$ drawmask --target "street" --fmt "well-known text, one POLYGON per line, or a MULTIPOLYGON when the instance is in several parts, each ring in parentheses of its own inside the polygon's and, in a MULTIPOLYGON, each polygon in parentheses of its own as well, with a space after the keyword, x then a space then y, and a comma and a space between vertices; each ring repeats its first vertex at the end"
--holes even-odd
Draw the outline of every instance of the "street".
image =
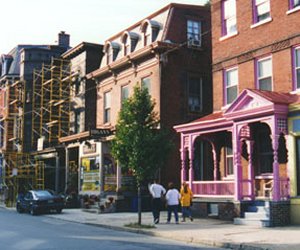
POLYGON ((3 250, 23 249, 21 250, 46 249, 61 249, 65 250, 70 249, 74 250, 79 249, 103 249, 107 250, 112 249, 170 249, 174 250, 185 249, 219 249, 204 246, 173 241, 141 234, 137 234, 126 232, 116 231, 99 227, 69 222, 47 217, 42 215, 36 216, 32 216, 28 214, 19 214, 16 212, 0 208, 0 249, 3 250))

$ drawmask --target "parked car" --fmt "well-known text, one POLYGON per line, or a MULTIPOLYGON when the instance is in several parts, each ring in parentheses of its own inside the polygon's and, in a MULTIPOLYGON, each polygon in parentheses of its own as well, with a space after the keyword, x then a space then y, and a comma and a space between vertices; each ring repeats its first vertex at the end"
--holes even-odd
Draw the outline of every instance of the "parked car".
POLYGON ((47 212, 56 211, 57 213, 61 213, 65 205, 63 197, 51 194, 49 191, 45 190, 31 190, 27 192, 28 193, 18 195, 16 207, 17 212, 21 213, 24 212, 28 212, 33 215, 40 213, 47 212))

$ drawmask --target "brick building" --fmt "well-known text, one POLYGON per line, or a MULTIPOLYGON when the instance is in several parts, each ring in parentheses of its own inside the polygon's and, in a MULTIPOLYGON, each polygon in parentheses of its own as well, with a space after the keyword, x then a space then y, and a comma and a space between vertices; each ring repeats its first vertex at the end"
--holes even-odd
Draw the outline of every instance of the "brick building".
POLYGON ((33 150, 31 146, 32 132, 32 115, 33 71, 42 67, 43 63, 50 63, 52 59, 58 57, 69 48, 69 35, 61 31, 58 35, 58 44, 52 45, 18 45, 7 54, 1 55, 0 66, 0 91, 1 95, 0 118, 1 116, 0 125, 0 199, 2 200, 3 189, 8 189, 8 197, 4 198, 10 201, 8 202, 13 202, 16 196, 17 189, 25 183, 32 183, 32 178, 33 170, 24 172, 22 170, 24 165, 28 167, 32 164, 29 159, 29 153, 33 150))
MULTIPOLYGON (((212 214, 217 215, 222 218, 247 217, 247 212, 251 207, 263 204, 268 212, 262 216, 261 220, 271 226, 282 225, 290 223, 290 218, 295 223, 299 222, 299 218, 296 214, 297 203, 296 198, 300 191, 299 186, 300 181, 299 174, 299 98, 300 34, 299 30, 300 18, 300 12, 299 1, 291 0, 278 1, 266 0, 240 1, 232 0, 211 0, 212 28, 212 42, 213 54, 212 58, 213 86, 213 113, 190 123, 176 126, 176 130, 181 133, 182 142, 181 146, 182 174, 182 180, 188 180, 199 202, 198 206, 204 208, 205 215, 212 214)), ((245 219, 235 221, 239 223, 244 223, 245 219)))
MULTIPOLYGON (((161 125, 171 130, 173 125, 193 120, 211 112, 211 57, 210 16, 209 8, 205 6, 200 6, 177 4, 170 4, 108 39, 104 45, 104 55, 100 68, 91 73, 88 77, 93 78, 98 82, 97 89, 98 100, 97 107, 97 128, 114 131, 117 118, 123 100, 132 94, 134 85, 138 84, 148 89, 151 96, 156 102, 155 110, 159 113, 161 125)), ((123 173, 121 179, 120 168, 110 154, 109 144, 112 138, 108 137, 102 141, 102 150, 101 161, 105 169, 111 169, 109 176, 102 172, 104 183, 109 182, 103 186, 104 191, 111 191, 110 185, 118 188, 124 186, 130 177, 123 173)), ((179 144, 179 138, 175 133, 174 138, 175 148, 170 157, 167 166, 160 171, 161 180, 165 184, 169 181, 173 181, 178 185, 180 181, 180 162, 178 150, 179 144)))

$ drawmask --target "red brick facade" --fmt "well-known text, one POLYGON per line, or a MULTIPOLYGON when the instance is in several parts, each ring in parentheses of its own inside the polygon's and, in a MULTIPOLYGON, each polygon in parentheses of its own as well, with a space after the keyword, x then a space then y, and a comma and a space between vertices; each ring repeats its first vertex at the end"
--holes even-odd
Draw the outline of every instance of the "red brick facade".
POLYGON ((300 11, 289 12, 289 0, 277 1, 270 1, 270 5, 271 21, 251 28, 252 22, 252 1, 236 1, 237 17, 237 35, 222 40, 221 29, 221 0, 213 0, 211 5, 212 17, 213 72, 214 100, 214 110, 220 110, 223 105, 223 69, 238 65, 239 83, 238 89, 240 94, 244 88, 255 88, 255 62, 254 60, 263 56, 271 55, 273 67, 273 91, 280 91, 287 92, 292 91, 292 55, 291 50, 294 45, 300 44, 300 34, 299 30, 300 20, 300 11))

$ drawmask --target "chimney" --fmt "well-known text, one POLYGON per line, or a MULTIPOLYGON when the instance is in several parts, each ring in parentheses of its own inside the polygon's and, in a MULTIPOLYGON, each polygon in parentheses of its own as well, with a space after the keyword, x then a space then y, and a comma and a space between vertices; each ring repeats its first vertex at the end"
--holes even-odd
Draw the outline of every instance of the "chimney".
POLYGON ((70 44, 70 35, 65 33, 65 31, 61 31, 58 35, 58 45, 62 47, 69 48, 70 44))

